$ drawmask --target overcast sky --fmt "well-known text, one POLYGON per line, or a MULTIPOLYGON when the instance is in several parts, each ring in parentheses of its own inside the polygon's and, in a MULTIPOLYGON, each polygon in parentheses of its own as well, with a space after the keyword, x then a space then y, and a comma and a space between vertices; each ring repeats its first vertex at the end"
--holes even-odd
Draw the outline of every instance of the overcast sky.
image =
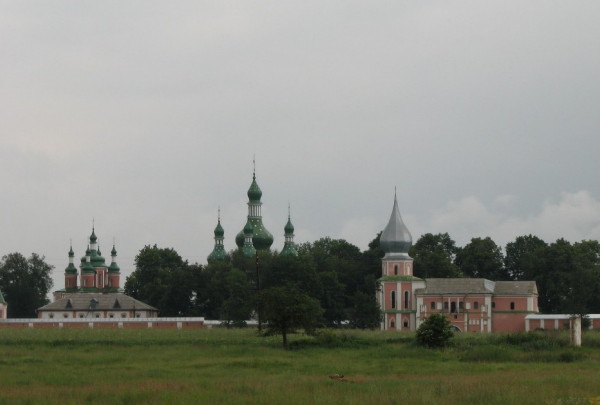
POLYGON ((321 237, 343 238, 363 249, 387 223, 397 186, 399 207, 415 241, 423 233, 447 232, 461 247, 473 237, 491 236, 501 247, 519 235, 534 234, 551 243, 561 236, 571 241, 600 238, 600 47, 600 2, 594 1, 220 1, 0 1, 0 254, 37 252, 54 266, 55 289, 63 287, 70 239, 78 259, 84 254, 94 219, 102 253, 108 257, 114 237, 124 280, 133 269, 134 256, 147 244, 173 248, 188 261, 204 263, 212 248, 219 206, 227 250, 235 248, 234 237, 244 226, 255 154, 257 179, 262 191, 264 224, 275 236, 274 248, 281 250, 289 202, 297 242, 313 241, 321 237))

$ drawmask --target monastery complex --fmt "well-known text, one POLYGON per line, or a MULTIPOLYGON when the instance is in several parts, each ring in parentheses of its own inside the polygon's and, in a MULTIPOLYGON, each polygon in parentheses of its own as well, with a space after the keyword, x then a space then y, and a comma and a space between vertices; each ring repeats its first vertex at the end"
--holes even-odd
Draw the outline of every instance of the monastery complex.
MULTIPOLYGON (((536 281, 496 281, 479 278, 418 278, 413 275, 413 259, 408 255, 412 244, 412 236, 401 217, 395 195, 391 216, 380 238, 380 245, 385 254, 381 261, 380 287, 376 298, 382 313, 381 330, 413 331, 432 313, 445 313, 455 330, 466 332, 503 332, 526 331, 538 328, 561 329, 568 327, 569 315, 539 315, 536 281)), ((202 327, 211 322, 200 318, 160 318, 157 309, 123 293, 115 245, 111 251, 111 260, 108 266, 103 256, 93 227, 85 255, 81 258, 78 270, 74 262, 75 255, 72 246, 68 253, 69 261, 64 273, 65 287, 54 292, 54 301, 38 309, 38 320, 6 320, 7 303, 0 291, 0 326, 29 327, 62 327, 66 326, 113 327, 202 327)), ((257 183, 255 172, 248 193, 248 213, 245 226, 235 237, 236 246, 248 257, 254 257, 257 251, 270 249, 274 236, 263 226, 261 208, 262 191, 257 183)), ((228 256, 224 246, 224 229, 220 224, 220 212, 214 233, 215 247, 207 258, 208 262, 226 260, 228 256)), ((285 239, 281 255, 298 255, 294 241, 294 229, 288 212, 288 221, 284 228, 285 239)), ((600 315, 591 315, 592 328, 600 328, 600 315)))

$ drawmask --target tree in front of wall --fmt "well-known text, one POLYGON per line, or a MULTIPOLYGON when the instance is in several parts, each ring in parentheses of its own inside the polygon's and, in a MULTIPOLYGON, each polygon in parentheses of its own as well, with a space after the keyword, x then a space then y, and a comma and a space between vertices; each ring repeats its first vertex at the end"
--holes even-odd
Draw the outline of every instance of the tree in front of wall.
POLYGON ((13 318, 32 318, 36 317, 36 309, 47 304, 48 300, 46 297, 53 284, 51 274, 53 267, 45 262, 45 258, 34 253, 28 258, 19 253, 14 252, 3 256, 0 262, 0 291, 4 292, 4 297, 8 304, 8 317, 13 318))
POLYGON ((320 323, 323 312, 318 300, 295 288, 287 286, 279 286, 265 289, 261 291, 258 296, 258 309, 261 313, 262 318, 267 324, 264 336, 281 334, 284 349, 289 349, 288 339, 288 335, 302 329, 308 334, 313 334, 320 323))
POLYGON ((419 345, 432 348, 440 348, 448 345, 454 334, 452 330, 451 323, 445 315, 441 313, 434 313, 425 319, 418 328, 416 334, 416 340, 419 345))

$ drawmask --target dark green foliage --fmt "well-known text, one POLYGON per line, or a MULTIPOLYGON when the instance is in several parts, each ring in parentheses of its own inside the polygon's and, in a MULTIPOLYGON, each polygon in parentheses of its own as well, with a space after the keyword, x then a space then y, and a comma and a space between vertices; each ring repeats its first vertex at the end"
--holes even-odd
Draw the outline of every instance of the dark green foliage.
POLYGON ((233 327, 239 327, 247 325, 245 321, 249 319, 252 311, 251 299, 253 294, 253 290, 246 276, 241 270, 235 269, 231 269, 225 277, 225 285, 226 297, 221 308, 221 315, 220 319, 224 321, 226 326, 233 327))
POLYGON ((352 298, 352 307, 349 311, 349 317, 350 327, 364 329, 374 329, 379 327, 382 317, 382 313, 378 304, 371 294, 369 295, 361 291, 356 291, 352 298))
POLYGON ((320 285, 320 294, 317 296, 324 310, 324 317, 325 325, 330 327, 339 326, 343 320, 351 319, 356 312, 355 293, 360 291, 372 301, 368 305, 367 312, 362 314, 370 313, 375 317, 368 323, 378 322, 378 314, 368 310, 376 304, 375 297, 376 281, 381 275, 380 259, 383 253, 379 248, 378 237, 371 243, 369 251, 363 253, 355 246, 344 240, 336 240, 329 238, 322 238, 312 243, 305 243, 299 246, 300 257, 313 261, 317 271, 320 285))
POLYGON ((470 243, 457 251, 455 262, 462 273, 467 277, 480 278, 484 278, 495 281, 508 280, 509 276, 504 267, 504 262, 501 248, 489 237, 483 238, 472 238, 470 243))
POLYGON ((447 233, 432 235, 434 234, 428 233, 421 236, 418 241, 414 244, 410 251, 410 256, 414 258, 414 276, 422 278, 440 278, 459 277, 462 275, 457 266, 453 262, 458 249, 453 241, 447 233))
POLYGON ((600 311, 600 298, 596 292, 600 289, 600 244, 596 241, 583 241, 573 244, 563 239, 559 239, 550 245, 544 246, 540 244, 533 250, 524 255, 525 259, 520 261, 525 278, 536 280, 539 294, 538 302, 541 312, 550 313, 563 313, 578 314, 595 313, 600 311))
POLYGON ((125 285, 125 293, 133 297, 158 308, 160 316, 182 316, 189 315, 192 311, 192 301, 194 293, 194 283, 197 273, 192 266, 188 265, 173 248, 159 248, 155 245, 144 247, 135 258, 136 269, 127 279, 125 285))
POLYGON ((451 323, 444 314, 438 313, 434 313, 425 319, 418 328, 416 332, 416 340, 419 345, 432 348, 439 348, 447 346, 454 334, 451 328, 451 323))
POLYGON ((34 253, 28 258, 19 253, 12 253, 2 257, 0 264, 0 288, 8 305, 8 311, 7 316, 11 318, 36 318, 36 309, 43 306, 48 303, 47 295, 53 284, 51 274, 53 267, 45 262, 45 258, 34 253))
POLYGON ((267 322, 267 327, 264 333, 266 335, 276 335, 281 334, 284 348, 288 349, 288 334, 296 332, 298 329, 302 329, 308 334, 313 334, 321 321, 322 311, 318 301, 297 289, 288 287, 273 287, 260 291, 257 302, 263 321, 267 322))
POLYGON ((506 244, 504 263, 511 280, 531 280, 536 264, 537 258, 548 245, 538 237, 531 235, 517 237, 514 242, 510 242, 506 244))

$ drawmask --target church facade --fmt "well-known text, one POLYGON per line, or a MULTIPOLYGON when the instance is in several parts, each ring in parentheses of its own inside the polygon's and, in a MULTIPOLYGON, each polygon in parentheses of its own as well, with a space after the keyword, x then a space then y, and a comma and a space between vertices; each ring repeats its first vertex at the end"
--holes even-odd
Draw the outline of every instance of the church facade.
POLYGON ((80 261, 79 272, 74 262, 75 255, 71 246, 68 254, 69 262, 64 272, 65 280, 65 288, 53 292, 54 302, 37 309, 38 318, 45 319, 67 319, 114 318, 118 319, 127 318, 154 318, 158 316, 158 310, 151 306, 124 294, 120 284, 120 269, 116 261, 117 253, 114 244, 111 253, 111 264, 107 265, 106 260, 101 253, 94 227, 89 238, 88 248, 80 261))
POLYGON ((382 259, 382 275, 377 298, 383 317, 381 324, 381 330, 414 331, 431 313, 444 313, 456 331, 486 332, 503 332, 526 331, 526 315, 538 314, 538 294, 535 281, 495 281, 479 278, 418 278, 413 275, 413 260, 408 253, 412 245, 412 236, 402 220, 395 195, 391 217, 380 238, 380 245, 386 254, 382 259))

